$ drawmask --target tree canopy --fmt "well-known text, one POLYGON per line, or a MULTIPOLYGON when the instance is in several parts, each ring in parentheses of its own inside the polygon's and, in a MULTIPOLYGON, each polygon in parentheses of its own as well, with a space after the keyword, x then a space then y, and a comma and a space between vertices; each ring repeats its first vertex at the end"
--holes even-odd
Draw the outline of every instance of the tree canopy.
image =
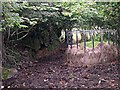
POLYGON ((2 17, 3 17, 2 24, 2 30, 4 33, 4 40, 5 44, 21 43, 35 50, 36 51, 43 47, 50 47, 50 48, 55 46, 59 43, 59 39, 58 39, 61 35, 61 31, 72 30, 73 28, 84 29, 114 29, 118 30, 118 34, 120 37, 120 32, 119 34, 120 28, 120 3, 118 2, 30 2, 25 1, 21 2, 3 2, 2 4, 3 8, 2 17))

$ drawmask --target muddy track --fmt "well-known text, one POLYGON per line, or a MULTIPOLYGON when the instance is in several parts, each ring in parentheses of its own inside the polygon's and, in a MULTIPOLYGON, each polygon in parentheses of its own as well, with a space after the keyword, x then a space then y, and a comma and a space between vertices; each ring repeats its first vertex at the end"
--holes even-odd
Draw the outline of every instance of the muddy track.
POLYGON ((114 88, 115 90, 119 89, 119 82, 120 84, 119 76, 120 74, 118 73, 119 67, 118 67, 120 63, 116 62, 108 63, 104 64, 100 64, 96 66, 87 67, 87 66, 74 67, 65 65, 65 59, 64 55, 65 55, 62 51, 61 54, 59 54, 49 57, 45 57, 39 60, 40 61, 26 60, 24 58, 24 62, 22 62, 22 66, 18 68, 18 72, 15 76, 8 80, 3 81, 3 85, 7 87, 9 86, 12 88, 114 88))

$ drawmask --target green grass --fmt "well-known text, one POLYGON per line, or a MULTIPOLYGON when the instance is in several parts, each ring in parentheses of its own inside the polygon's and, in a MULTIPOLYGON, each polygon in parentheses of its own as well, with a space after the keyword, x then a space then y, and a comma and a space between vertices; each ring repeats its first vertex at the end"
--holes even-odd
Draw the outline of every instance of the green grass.
MULTIPOLYGON (((92 48, 93 46, 91 41, 87 41, 86 44, 87 47, 92 48)), ((94 46, 97 46, 100 42, 99 41, 95 41, 94 44, 94 46)), ((84 45, 83 41, 82 44, 83 45, 84 45)))
MULTIPOLYGON (((87 45, 86 46, 90 48, 92 48, 93 44, 92 46, 92 41, 87 41, 86 43, 87 45)), ((94 41, 94 47, 95 47, 101 42, 98 41, 94 41)), ((105 43, 109 43, 105 41, 104 41, 102 42, 105 43)), ((80 43, 83 45, 84 45, 84 42, 80 43)), ((113 42, 111 41, 109 42, 111 43, 113 42)))

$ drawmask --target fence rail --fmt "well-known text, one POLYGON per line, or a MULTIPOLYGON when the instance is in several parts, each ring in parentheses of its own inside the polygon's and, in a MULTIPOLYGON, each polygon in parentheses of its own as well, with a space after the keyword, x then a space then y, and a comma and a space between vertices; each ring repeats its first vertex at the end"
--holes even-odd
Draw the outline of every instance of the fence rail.
POLYGON ((100 34, 100 48, 102 48, 103 42, 103 38, 104 34, 108 34, 107 35, 108 44, 110 44, 110 37, 112 34, 113 44, 114 46, 116 44, 117 46, 117 31, 115 30, 106 29, 103 29, 99 30, 76 30, 68 31, 66 32, 67 42, 66 41, 67 46, 67 48, 69 44, 72 50, 72 48, 73 42, 72 44, 73 40, 73 33, 76 33, 76 44, 78 49, 78 45, 79 41, 78 38, 78 34, 80 34, 83 42, 84 44, 84 51, 86 51, 86 34, 88 34, 89 35, 92 42, 92 47, 93 51, 95 46, 94 44, 94 40, 95 36, 96 35, 100 34))

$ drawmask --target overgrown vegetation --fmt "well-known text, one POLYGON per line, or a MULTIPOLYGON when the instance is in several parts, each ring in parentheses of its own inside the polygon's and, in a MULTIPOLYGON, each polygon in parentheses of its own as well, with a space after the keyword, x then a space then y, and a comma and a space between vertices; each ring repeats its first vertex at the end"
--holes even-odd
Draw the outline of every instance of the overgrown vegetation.
MULTIPOLYGON (((60 38, 62 30, 66 32, 68 30, 72 30, 73 28, 84 29, 116 29, 118 32, 118 36, 120 36, 120 2, 89 2, 91 3, 83 2, 48 2, 30 2, 25 1, 21 2, 3 2, 2 5, 3 9, 2 16, 3 17, 2 24, 3 39, 5 55, 4 57, 9 56, 11 57, 13 61, 9 60, 10 58, 4 59, 8 61, 17 63, 15 57, 19 58, 20 54, 15 50, 20 50, 18 49, 14 49, 17 48, 23 47, 35 52, 45 47, 46 47, 50 50, 53 50, 60 42, 59 38, 60 38), (15 53, 14 55, 10 53, 15 53)), ((120 37, 118 37, 118 41, 117 41, 120 47, 120 40, 119 42, 120 37)))

